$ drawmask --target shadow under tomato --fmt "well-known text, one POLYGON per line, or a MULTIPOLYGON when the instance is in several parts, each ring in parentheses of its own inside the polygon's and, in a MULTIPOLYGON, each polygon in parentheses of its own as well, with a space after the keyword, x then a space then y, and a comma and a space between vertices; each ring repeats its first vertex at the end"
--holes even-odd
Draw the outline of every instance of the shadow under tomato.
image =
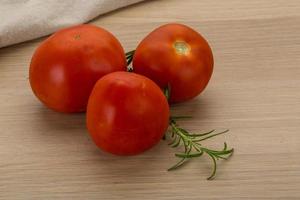
POLYGON ((31 127, 36 135, 36 138, 40 139, 40 143, 46 146, 50 146, 55 144, 59 146, 64 148, 68 148, 72 149, 72 145, 79 146, 83 144, 90 139, 87 133, 85 119, 85 113, 79 113, 71 114, 59 113, 47 108, 41 104, 35 112, 35 120, 31 123, 31 127))
MULTIPOLYGON (((116 156, 102 151, 95 146, 88 152, 90 165, 90 166, 97 167, 92 170, 93 175, 101 177, 107 174, 109 179, 105 178, 103 179, 108 184, 128 184, 132 183, 135 184, 142 181, 147 181, 142 179, 149 179, 152 177, 160 177, 162 182, 166 182, 167 183, 176 176, 186 172, 182 171, 178 173, 169 172, 166 170, 179 161, 174 155, 175 152, 180 152, 180 149, 172 149, 168 144, 170 140, 161 140, 158 144, 149 150, 139 155, 133 156, 116 156)), ((200 121, 208 116, 210 112, 204 106, 207 102, 207 100, 199 98, 180 104, 172 105, 172 115, 181 116, 191 116, 192 118, 178 122, 188 129, 190 122, 195 123, 195 121, 200 121)), ((192 163, 188 163, 187 166, 188 167, 193 167, 192 163)), ((205 175, 203 171, 199 174, 205 175)), ((209 169, 204 172, 211 170, 209 169)))
POLYGON ((41 106, 38 114, 39 114, 41 121, 41 122, 45 127, 55 129, 66 129, 64 130, 73 129, 85 129, 86 126, 85 113, 64 113, 56 112, 43 106, 41 106))
POLYGON ((168 175, 167 169, 172 163, 172 158, 174 155, 170 149, 165 141, 162 141, 149 150, 141 154, 132 156, 118 156, 114 155, 104 152, 99 149, 95 149, 94 151, 90 151, 89 158, 90 165, 92 169, 93 176, 97 176, 101 177, 106 176, 110 178, 102 178, 108 184, 128 184, 142 182, 144 178, 155 177, 160 177, 168 175), (168 159, 170 162, 169 164, 168 159))
MULTIPOLYGON (((162 177, 162 182, 168 182, 175 176, 181 173, 188 173, 184 171, 173 173, 166 170, 179 160, 173 154, 179 150, 168 147, 168 141, 162 141, 149 150, 139 155, 133 156, 118 156, 107 153, 98 148, 91 139, 86 128, 86 124, 85 113, 71 114, 58 113, 42 106, 37 107, 35 121, 33 127, 38 134, 42 144, 49 151, 45 152, 45 157, 52 154, 60 156, 60 166, 72 169, 75 175, 82 173, 89 177, 92 175, 93 179, 100 179, 109 184, 119 184, 136 183, 141 182, 152 177, 162 177)), ((176 116, 190 116, 193 118, 178 122, 185 128, 189 128, 192 123, 199 123, 211 114, 209 107, 205 106, 209 103, 209 99, 199 97, 190 101, 180 104, 173 105, 172 110, 176 116)), ((198 163, 188 163, 187 167, 192 167, 198 163)), ((54 156, 49 162, 58 162, 54 156)))

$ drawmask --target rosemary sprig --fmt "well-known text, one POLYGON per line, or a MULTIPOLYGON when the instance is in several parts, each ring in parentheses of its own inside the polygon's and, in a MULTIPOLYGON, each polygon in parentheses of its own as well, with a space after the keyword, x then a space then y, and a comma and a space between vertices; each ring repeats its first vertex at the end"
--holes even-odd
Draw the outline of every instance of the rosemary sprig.
MULTIPOLYGON (((175 119, 177 119, 180 117, 171 117, 170 121, 171 133, 171 142, 168 144, 173 148, 175 148, 182 144, 184 148, 184 152, 175 154, 176 157, 181 158, 177 163, 168 169, 168 171, 174 170, 182 166, 188 161, 193 158, 200 157, 205 153, 212 159, 213 163, 213 169, 211 175, 206 179, 210 180, 214 178, 216 174, 217 166, 217 160, 221 159, 225 160, 231 156, 234 150, 234 148, 228 149, 226 143, 224 143, 224 148, 221 150, 214 150, 207 148, 203 146, 199 142, 203 141, 221 134, 228 132, 227 130, 221 132, 215 133, 215 129, 208 132, 197 134, 193 134, 186 130, 182 128, 176 123, 175 119)), ((185 115, 184 118, 188 118, 185 115)))
MULTIPOLYGON (((125 54, 127 62, 127 66, 129 66, 131 63, 132 62, 135 51, 136 50, 131 50, 133 51, 126 52, 126 54, 125 54)), ((130 68, 129 67, 129 72, 130 70, 131 69, 132 71, 132 68, 130 68)))

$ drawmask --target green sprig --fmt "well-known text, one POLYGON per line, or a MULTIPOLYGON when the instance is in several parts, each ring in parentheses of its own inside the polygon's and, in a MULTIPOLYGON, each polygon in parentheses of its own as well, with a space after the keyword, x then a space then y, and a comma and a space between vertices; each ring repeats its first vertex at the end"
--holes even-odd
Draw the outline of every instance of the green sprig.
MULTIPOLYGON (((133 51, 130 51, 125 54, 127 62, 127 66, 129 66, 131 63, 132 62, 135 51, 136 50, 131 50, 133 51)), ((132 68, 128 68, 128 71, 132 71, 132 68)))
MULTIPOLYGON (((230 130, 226 130, 221 132, 215 133, 215 129, 204 133, 197 134, 193 134, 186 130, 182 128, 176 123, 175 119, 183 118, 181 117, 171 117, 170 121, 171 133, 171 142, 168 144, 173 148, 175 148, 182 144, 184 148, 184 152, 175 154, 176 157, 181 158, 177 163, 168 169, 168 171, 174 170, 184 165, 188 161, 193 158, 200 157, 205 153, 212 159, 213 165, 213 169, 211 175, 206 179, 210 180, 214 178, 216 174, 217 166, 217 160, 222 159, 226 160, 228 158, 232 155, 234 150, 234 148, 228 149, 226 142, 222 150, 214 150, 204 147, 199 143, 210 138, 223 134, 230 130)), ((182 117, 186 119, 186 116, 182 117)))

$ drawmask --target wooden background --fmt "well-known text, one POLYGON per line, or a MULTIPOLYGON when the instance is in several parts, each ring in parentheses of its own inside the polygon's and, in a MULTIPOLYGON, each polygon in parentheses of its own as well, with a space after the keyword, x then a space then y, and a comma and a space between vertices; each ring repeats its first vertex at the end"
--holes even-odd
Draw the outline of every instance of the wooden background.
POLYGON ((135 157, 119 157, 106 154, 97 149, 87 134, 84 114, 69 115, 56 113, 43 107, 33 95, 28 82, 28 67, 33 51, 44 38, 0 49, 0 199, 142 199, 146 200, 161 199, 287 199, 300 199, 300 0, 254 0, 250 1, 230 0, 162 0, 145 2, 107 14, 96 19, 92 23, 107 28, 119 38, 127 51, 133 49, 144 36, 159 25, 170 22, 181 22, 192 26, 206 37, 213 48, 215 59, 215 69, 213 77, 206 91, 196 99, 184 104, 174 106, 172 109, 174 114, 191 115, 195 118, 180 124, 191 130, 230 129, 230 134, 205 142, 209 147, 221 147, 224 140, 236 149, 235 154, 229 161, 220 162, 216 179, 212 181, 205 180, 211 170, 210 160, 206 157, 192 161, 179 171, 167 172, 167 168, 176 161, 173 155, 175 151, 169 148, 164 141, 146 153, 135 157))

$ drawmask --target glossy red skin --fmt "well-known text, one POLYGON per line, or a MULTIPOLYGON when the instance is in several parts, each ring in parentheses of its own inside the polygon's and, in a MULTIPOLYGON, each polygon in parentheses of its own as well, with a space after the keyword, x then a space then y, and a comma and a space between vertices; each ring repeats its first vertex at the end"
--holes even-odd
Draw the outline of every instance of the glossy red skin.
POLYGON ((213 70, 213 55, 210 47, 206 40, 198 33, 192 29, 184 25, 178 24, 167 24, 156 29, 143 39, 136 49, 133 60, 133 71, 139 74, 145 75, 157 83, 162 88, 166 88, 170 83, 171 89, 171 93, 170 102, 173 103, 183 102, 193 98, 201 93, 207 85, 211 77, 213 70), (186 54, 179 54, 173 46, 176 41, 183 41, 190 46, 190 51, 186 54))
POLYGON ((116 71, 126 71, 126 61, 123 48, 117 39, 109 32, 101 28, 91 25, 80 25, 61 30, 57 32, 44 41, 37 49, 32 57, 29 74, 31 87, 34 93, 47 107, 60 112, 80 112, 85 111, 90 93, 94 85, 98 79, 107 74, 116 71))
POLYGON ((169 118, 169 108, 167 100, 159 87, 151 80, 143 76, 128 72, 114 72, 103 77, 97 82, 90 96, 87 109, 87 126, 92 138, 98 147, 107 152, 118 155, 135 155, 143 152, 149 149, 159 142, 167 129, 169 118))

